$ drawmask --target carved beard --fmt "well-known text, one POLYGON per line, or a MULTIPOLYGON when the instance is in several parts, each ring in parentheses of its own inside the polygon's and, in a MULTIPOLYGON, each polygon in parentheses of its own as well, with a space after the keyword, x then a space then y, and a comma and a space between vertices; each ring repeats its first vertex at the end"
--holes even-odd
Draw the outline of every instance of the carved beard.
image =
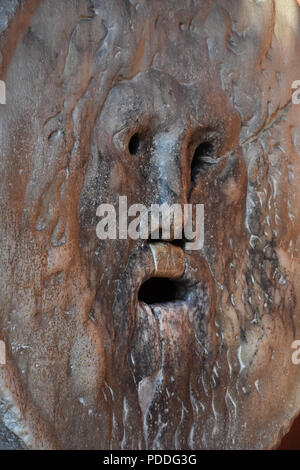
MULTIPOLYGON (((262 399, 270 390, 270 376, 276 385, 278 396, 284 393, 280 379, 282 367, 286 367, 286 355, 282 354, 289 346, 293 338, 294 326, 292 317, 295 308, 293 284, 287 280, 283 281, 276 250, 277 243, 274 233, 266 231, 273 224, 272 218, 276 216, 276 205, 271 184, 272 169, 267 157, 255 142, 233 151, 223 169, 203 178, 213 181, 218 178, 219 190, 207 208, 207 232, 216 234, 202 254, 196 253, 190 255, 201 272, 202 283, 195 295, 199 314, 193 317, 191 305, 180 300, 176 304, 148 305, 138 301, 138 290, 143 281, 151 275, 151 254, 140 244, 131 250, 124 266, 123 274, 112 292, 113 300, 104 317, 111 341, 106 380, 103 391, 103 401, 109 422, 108 445, 114 448, 155 448, 159 449, 182 448, 235 448, 241 446, 247 429, 251 409, 261 406, 262 399), (259 198, 260 188, 269 188, 268 205, 259 198), (253 180, 251 173, 254 167, 260 168, 260 178, 253 180), (250 160, 247 156, 254 147, 256 154, 250 160), (205 310, 209 321, 205 328, 205 310), (248 169, 250 180, 245 176, 248 169)), ((261 416, 255 415, 255 420, 263 426, 266 416, 265 411, 261 416)), ((192 201, 196 202, 203 187, 195 190, 192 201)), ((101 313, 101 290, 95 305, 101 313)))

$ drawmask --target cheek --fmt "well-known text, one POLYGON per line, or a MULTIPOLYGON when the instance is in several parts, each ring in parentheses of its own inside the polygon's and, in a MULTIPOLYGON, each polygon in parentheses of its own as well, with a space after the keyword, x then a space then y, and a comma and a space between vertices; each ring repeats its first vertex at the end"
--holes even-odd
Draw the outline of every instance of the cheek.
POLYGON ((83 405, 93 407, 97 406, 98 391, 102 389, 105 372, 105 364, 104 343, 103 338, 98 329, 93 324, 89 323, 80 327, 70 352, 70 383, 73 392, 83 405))
POLYGON ((224 188, 223 192, 226 198, 227 203, 230 205, 234 204, 235 205, 239 203, 242 197, 243 188, 239 183, 237 180, 232 177, 230 178, 229 178, 224 187, 224 188))
POLYGON ((113 164, 112 165, 110 172, 110 176, 109 185, 111 191, 114 192, 119 192, 122 185, 122 182, 126 181, 126 179, 125 174, 123 168, 120 164, 121 163, 117 162, 113 164))

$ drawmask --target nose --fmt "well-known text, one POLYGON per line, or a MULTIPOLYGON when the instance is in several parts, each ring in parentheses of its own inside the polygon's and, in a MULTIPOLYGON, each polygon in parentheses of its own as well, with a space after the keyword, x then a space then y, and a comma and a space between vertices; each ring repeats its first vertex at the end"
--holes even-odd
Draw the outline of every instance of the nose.
POLYGON ((150 165, 154 184, 154 203, 151 207, 151 217, 154 222, 151 226, 150 238, 162 238, 169 241, 182 238, 182 233, 184 225, 184 206, 187 202, 189 171, 188 164, 184 148, 184 138, 177 127, 171 131, 162 133, 156 136, 150 165), (160 211, 161 217, 158 218, 157 211, 160 211), (169 230, 166 229, 169 225, 169 230))

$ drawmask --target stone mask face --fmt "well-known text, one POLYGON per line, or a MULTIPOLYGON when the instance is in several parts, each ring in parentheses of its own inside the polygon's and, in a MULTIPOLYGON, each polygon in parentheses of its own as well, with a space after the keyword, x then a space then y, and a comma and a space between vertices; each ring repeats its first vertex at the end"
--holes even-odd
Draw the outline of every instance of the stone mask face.
POLYGON ((28 447, 41 448, 137 449, 274 448, 299 410, 299 366, 292 363, 292 344, 299 336, 299 200, 300 106, 292 105, 292 82, 300 77, 296 51, 299 46, 299 11, 296 2, 287 9, 284 1, 242 2, 175 1, 131 2, 105 1, 69 2, 44 1, 34 9, 4 6, 5 28, 1 36, 2 68, 7 90, 7 104, 0 109, 2 126, 1 191, 1 261, 2 271, 0 332, 7 348, 7 365, 0 368, 1 418, 6 427, 19 436, 28 447), (128 204, 205 204, 205 241, 202 250, 189 251, 174 224, 170 239, 157 241, 128 239, 98 240, 96 208, 106 202, 118 208, 119 196, 126 196, 128 204), (16 42, 14 30, 21 31, 16 42))

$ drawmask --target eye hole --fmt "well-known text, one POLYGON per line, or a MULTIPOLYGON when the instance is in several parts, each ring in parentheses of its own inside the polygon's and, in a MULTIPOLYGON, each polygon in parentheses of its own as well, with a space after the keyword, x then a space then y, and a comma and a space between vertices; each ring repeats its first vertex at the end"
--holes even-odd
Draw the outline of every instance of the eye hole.
POLYGON ((214 152, 214 147, 212 143, 208 142, 204 142, 199 144, 195 150, 193 158, 191 165, 191 180, 194 184, 202 170, 206 169, 209 166, 215 163, 213 158, 214 152))
POLYGON ((130 139, 128 145, 128 149, 131 155, 136 155, 140 149, 141 141, 140 135, 137 133, 135 133, 130 139))

